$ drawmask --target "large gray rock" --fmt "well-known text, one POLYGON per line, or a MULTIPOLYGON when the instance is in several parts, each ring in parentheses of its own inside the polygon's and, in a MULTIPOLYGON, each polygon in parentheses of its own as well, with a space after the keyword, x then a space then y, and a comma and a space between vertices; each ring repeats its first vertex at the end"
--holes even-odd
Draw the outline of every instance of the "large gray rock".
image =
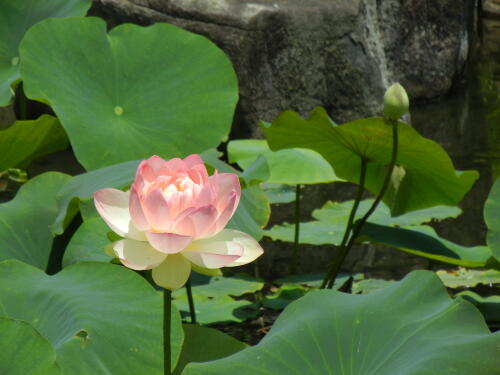
POLYGON ((226 52, 232 60, 240 82, 240 99, 232 134, 238 137, 259 135, 257 120, 270 121, 284 109, 294 109, 305 115, 315 106, 326 106, 334 119, 340 122, 379 112, 383 91, 391 82, 400 81, 406 86, 412 99, 430 99, 446 93, 466 61, 473 0, 442 0, 438 2, 425 0, 306 0, 251 0, 95 0, 90 13, 106 19, 111 26, 124 22, 147 24, 155 22, 168 22, 208 37, 226 52))

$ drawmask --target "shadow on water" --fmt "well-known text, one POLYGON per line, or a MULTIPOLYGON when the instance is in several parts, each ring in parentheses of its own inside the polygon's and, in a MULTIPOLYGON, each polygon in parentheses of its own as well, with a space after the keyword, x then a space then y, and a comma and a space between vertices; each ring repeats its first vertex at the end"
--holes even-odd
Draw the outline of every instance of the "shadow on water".
POLYGON ((500 177, 500 19, 482 18, 478 35, 471 51, 472 55, 462 79, 458 82, 450 95, 436 102, 416 105, 411 109, 413 126, 423 135, 440 143, 451 156, 458 170, 474 169, 480 172, 480 178, 460 205, 465 213, 451 223, 445 222, 437 224, 437 230, 444 236, 461 244, 470 246, 485 243, 486 226, 483 219, 483 206, 493 182, 500 177))

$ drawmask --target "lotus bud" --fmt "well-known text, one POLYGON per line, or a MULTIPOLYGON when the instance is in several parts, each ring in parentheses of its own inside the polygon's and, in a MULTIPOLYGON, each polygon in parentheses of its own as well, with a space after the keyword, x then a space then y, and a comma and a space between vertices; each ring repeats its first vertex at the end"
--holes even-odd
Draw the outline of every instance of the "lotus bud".
POLYGON ((407 94, 403 86, 398 83, 395 83, 388 88, 384 96, 384 115, 388 118, 393 120, 397 120, 407 112, 409 108, 409 99, 407 94))

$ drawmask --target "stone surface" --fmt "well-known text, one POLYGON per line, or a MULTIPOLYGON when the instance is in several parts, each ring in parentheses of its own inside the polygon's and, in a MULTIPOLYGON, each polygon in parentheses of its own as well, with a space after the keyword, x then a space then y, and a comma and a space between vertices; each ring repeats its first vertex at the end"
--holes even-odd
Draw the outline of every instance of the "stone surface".
POLYGON ((257 120, 270 121, 284 109, 294 109, 305 115, 315 106, 325 106, 336 121, 343 122, 360 116, 371 115, 380 112, 383 93, 387 85, 398 80, 405 85, 412 99, 430 99, 446 93, 463 67, 468 51, 468 33, 472 20, 473 0, 444 0, 437 2, 426 0, 306 0, 255 0, 251 1, 237 0, 96 0, 89 14, 104 17, 111 26, 125 22, 133 22, 145 25, 155 22, 169 22, 194 32, 207 36, 226 52, 232 60, 240 82, 240 99, 233 129, 233 137, 259 136, 257 120))

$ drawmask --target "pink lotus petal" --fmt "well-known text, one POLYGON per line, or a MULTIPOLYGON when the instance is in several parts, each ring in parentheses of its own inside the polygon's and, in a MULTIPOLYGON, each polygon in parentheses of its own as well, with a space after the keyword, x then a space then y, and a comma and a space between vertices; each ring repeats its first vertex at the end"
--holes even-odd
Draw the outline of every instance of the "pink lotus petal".
POLYGON ((120 260, 126 267, 137 270, 142 270, 151 269, 161 264, 166 259, 166 255, 153 249, 147 242, 136 241, 134 240, 125 239, 115 242, 113 245, 113 251, 120 260))
POLYGON ((158 233, 146 232, 146 236, 148 240, 152 247, 161 252, 167 254, 172 254, 177 253, 181 251, 192 241, 192 237, 188 236, 184 236, 172 233, 158 233))
POLYGON ((195 166, 200 165, 204 167, 204 163, 200 156, 196 154, 191 154, 183 159, 184 163, 186 164, 188 168, 192 168, 195 166))
POLYGON ((130 190, 129 209, 131 219, 135 227, 142 231, 150 230, 151 227, 144 214, 139 196, 134 185, 132 185, 130 190))
POLYGON ((144 233, 138 230, 133 224, 130 217, 129 208, 129 193, 114 189, 103 189, 94 193, 94 203, 97 210, 100 215, 110 228, 117 234, 124 237, 140 241, 146 240, 144 233))
POLYGON ((217 233, 223 229, 231 218, 236 210, 239 202, 239 196, 234 192, 233 192, 230 199, 227 203, 227 205, 219 215, 216 221, 215 229, 215 233, 217 233))
POLYGON ((215 201, 217 197, 216 192, 212 185, 210 184, 204 184, 200 192, 199 193, 195 203, 195 205, 199 207, 211 204, 215 201))
POLYGON ((187 171, 189 177, 194 183, 203 185, 204 183, 205 185, 208 180, 208 174, 206 169, 204 165, 196 165, 188 170, 188 173, 187 171))
MULTIPOLYGON (((218 190, 218 200, 223 200, 230 196, 232 192, 235 192, 239 198, 241 195, 241 189, 239 179, 237 175, 232 173, 221 173, 223 174, 218 174, 216 178, 217 182, 218 190)), ((209 178, 209 180, 213 178, 215 174, 209 178)))
POLYGON ((174 231, 177 233, 185 235, 190 235, 195 238, 201 238, 212 235, 211 233, 215 227, 218 212, 214 206, 208 205, 191 210, 188 215, 185 215, 184 219, 176 223, 174 231), (186 234, 187 230, 191 230, 191 234, 186 234))
POLYGON ((184 172, 188 169, 186 163, 185 165, 184 161, 179 158, 175 158, 168 160, 162 168, 162 174, 164 170, 169 172, 165 174, 171 175, 176 174, 180 172, 184 172))
POLYGON ((156 284, 164 288, 172 290, 180 288, 185 284, 189 277, 191 269, 191 265, 189 261, 180 254, 172 254, 167 256, 165 260, 157 267, 152 270, 152 277, 156 284))
POLYGON ((186 249, 182 251, 182 255, 198 266, 211 269, 223 267, 236 261, 244 254, 244 248, 239 243, 232 241, 230 236, 223 234, 204 239, 193 241, 186 249))
POLYGON ((142 201, 142 205, 143 211, 148 222, 151 228, 159 232, 165 232, 169 230, 173 224, 171 216, 169 207, 162 193, 159 189, 154 189, 148 194, 144 197, 142 201))
POLYGON ((151 168, 155 175, 157 175, 161 168, 166 162, 164 159, 156 155, 154 155, 149 158, 150 159, 145 160, 146 164, 151 168))
POLYGON ((244 251, 242 256, 230 264, 226 265, 226 267, 233 267, 242 265, 247 264, 253 261, 263 254, 263 250, 259 243, 251 236, 245 233, 235 230, 226 229, 221 232, 222 236, 228 236, 224 238, 232 238, 231 242, 232 241, 238 244, 243 247, 244 251))

